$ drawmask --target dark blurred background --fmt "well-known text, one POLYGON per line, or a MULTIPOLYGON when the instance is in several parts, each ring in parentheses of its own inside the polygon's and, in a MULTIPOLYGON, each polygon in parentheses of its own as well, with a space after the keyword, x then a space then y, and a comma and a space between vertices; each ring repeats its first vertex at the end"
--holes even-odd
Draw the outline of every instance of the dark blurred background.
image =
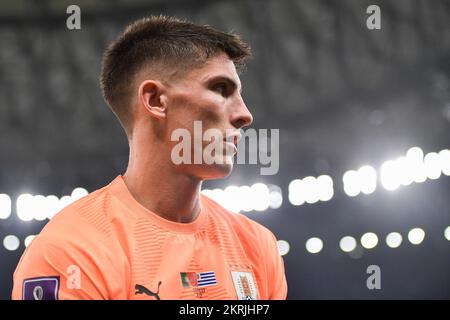
MULTIPOLYGON (((280 128, 280 158, 278 175, 260 176, 260 165, 237 165, 233 174, 225 180, 206 182, 204 186, 220 198, 220 191, 231 185, 240 186, 262 183, 270 190, 270 206, 242 213, 270 228, 280 241, 280 251, 284 256, 290 299, 450 299, 450 140, 450 0, 341 1, 309 0, 219 0, 215 1, 185 0, 55 1, 8 0, 0 2, 0 195, 0 299, 10 299, 13 271, 24 249, 26 236, 38 234, 47 221, 45 207, 26 204, 17 209, 18 200, 28 201, 26 194, 58 197, 59 205, 67 201, 75 188, 81 187, 90 192, 107 184, 126 168, 128 156, 127 142, 120 126, 102 99, 98 83, 101 55, 108 43, 131 21, 150 14, 168 14, 240 34, 251 45, 254 55, 242 77, 244 97, 254 116, 253 128, 280 128), (312 194, 305 203, 302 192, 306 189, 321 193, 320 188, 298 187, 305 177, 329 176, 333 182, 333 192, 319 201, 312 194), (81 8, 81 30, 68 30, 66 7, 73 3, 81 8), (368 5, 378 5, 381 10, 381 30, 369 30, 366 25, 368 5), (381 290, 368 290, 366 268, 375 264, 381 269, 381 290), (375 186, 370 175, 343 182, 344 173, 371 165, 376 175, 375 186), (409 170, 405 160, 390 170, 384 162, 408 155, 408 159, 416 155, 424 161, 409 170), (408 174, 418 181, 399 186, 400 179, 408 180, 408 174), (395 242, 399 235, 404 239, 399 246, 395 242), (358 183, 366 192, 359 192, 358 183)), ((76 188, 73 198, 86 192, 76 188)))

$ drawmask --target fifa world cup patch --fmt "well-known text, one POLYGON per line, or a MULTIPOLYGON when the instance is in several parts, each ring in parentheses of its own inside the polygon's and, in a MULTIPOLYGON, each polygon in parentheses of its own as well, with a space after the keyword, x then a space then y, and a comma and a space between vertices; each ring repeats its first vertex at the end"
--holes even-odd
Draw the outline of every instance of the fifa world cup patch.
POLYGON ((46 277, 28 278, 23 281, 22 296, 22 300, 58 300, 59 283, 60 281, 59 276, 54 276, 50 277, 46 277))
POLYGON ((239 300, 257 300, 257 290, 253 276, 252 272, 248 271, 231 271, 232 278, 234 286, 238 299, 239 300))

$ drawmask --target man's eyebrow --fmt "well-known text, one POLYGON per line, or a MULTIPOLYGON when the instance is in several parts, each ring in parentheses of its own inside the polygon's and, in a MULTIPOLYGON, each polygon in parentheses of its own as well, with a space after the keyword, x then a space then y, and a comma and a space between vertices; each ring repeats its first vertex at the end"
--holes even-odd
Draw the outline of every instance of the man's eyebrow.
POLYGON ((235 81, 231 78, 227 76, 224 76, 220 75, 218 76, 214 76, 210 78, 206 79, 208 83, 217 82, 223 81, 228 83, 229 85, 233 87, 233 89, 238 89, 241 94, 242 92, 242 87, 235 81))

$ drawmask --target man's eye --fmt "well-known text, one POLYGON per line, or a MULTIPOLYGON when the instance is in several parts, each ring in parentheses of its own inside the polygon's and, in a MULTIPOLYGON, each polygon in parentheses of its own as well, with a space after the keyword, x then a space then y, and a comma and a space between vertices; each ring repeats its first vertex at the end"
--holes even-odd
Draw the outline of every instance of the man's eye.
POLYGON ((228 94, 227 85, 223 83, 220 83, 213 86, 213 90, 219 93, 223 96, 226 97, 228 94))

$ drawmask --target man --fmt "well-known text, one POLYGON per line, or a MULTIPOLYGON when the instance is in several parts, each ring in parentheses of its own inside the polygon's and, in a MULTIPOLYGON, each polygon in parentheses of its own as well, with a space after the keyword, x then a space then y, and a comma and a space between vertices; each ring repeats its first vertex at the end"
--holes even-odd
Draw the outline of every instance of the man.
MULTIPOLYGON (((242 69, 245 59, 250 56, 250 49, 236 35, 224 33, 207 26, 202 26, 172 18, 161 16, 142 19, 129 26, 104 54, 100 81, 105 99, 125 130, 130 146, 129 164, 124 176, 120 175, 108 185, 71 204, 53 218, 25 251, 14 274, 13 299, 286 299, 287 287, 282 259, 279 254, 275 237, 269 230, 242 215, 230 212, 200 193, 202 180, 221 178, 230 174, 233 165, 230 159, 235 151, 240 129, 252 122, 252 116, 241 98, 241 85, 237 71, 242 69), (194 136, 194 121, 200 121, 203 130, 214 129, 224 134, 222 139, 215 142, 214 163, 174 163, 174 149, 179 141, 173 141, 172 133, 181 128, 194 136)), ((192 146, 187 153, 181 156, 195 156, 198 147, 192 146)))

